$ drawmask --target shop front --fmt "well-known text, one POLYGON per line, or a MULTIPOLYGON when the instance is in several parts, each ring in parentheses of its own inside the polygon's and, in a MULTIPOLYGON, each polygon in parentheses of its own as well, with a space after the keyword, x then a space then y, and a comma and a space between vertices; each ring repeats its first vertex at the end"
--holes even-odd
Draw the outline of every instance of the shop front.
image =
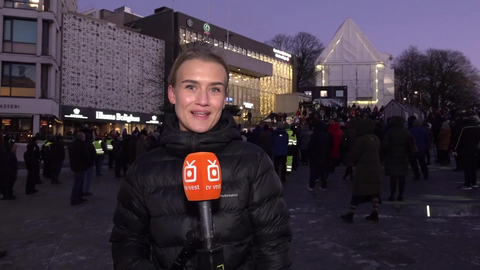
POLYGON ((129 135, 130 134, 137 129, 141 131, 145 128, 148 132, 153 132, 157 126, 161 126, 162 124, 163 115, 157 114, 147 114, 143 113, 119 111, 69 106, 62 106, 62 116, 64 120, 65 135, 72 135, 77 133, 79 129, 88 125, 89 128, 96 129, 97 133, 103 135, 113 131, 120 133, 125 129, 129 135))
POLYGON ((40 133, 41 139, 50 134, 54 134, 61 133, 62 127, 62 123, 56 116, 58 112, 58 104, 52 100, 12 98, 2 98, 0 101, 0 134, 1 138, 7 134, 18 143, 28 143, 29 141, 35 134, 40 133))

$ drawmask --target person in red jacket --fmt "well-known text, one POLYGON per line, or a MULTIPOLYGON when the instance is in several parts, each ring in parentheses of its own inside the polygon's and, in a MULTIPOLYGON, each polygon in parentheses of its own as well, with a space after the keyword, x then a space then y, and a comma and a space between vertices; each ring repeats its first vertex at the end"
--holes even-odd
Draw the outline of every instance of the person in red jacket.
POLYGON ((340 145, 343 134, 343 132, 340 128, 340 123, 336 122, 332 122, 329 126, 329 131, 331 135, 333 140, 333 144, 330 157, 331 162, 330 165, 330 172, 334 174, 335 167, 338 165, 340 157, 340 145))

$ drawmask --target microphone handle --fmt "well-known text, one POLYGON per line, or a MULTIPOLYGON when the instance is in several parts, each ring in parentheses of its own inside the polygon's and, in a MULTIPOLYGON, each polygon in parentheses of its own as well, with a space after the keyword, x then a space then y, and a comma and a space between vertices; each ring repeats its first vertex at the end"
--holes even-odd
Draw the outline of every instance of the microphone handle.
POLYGON ((200 231, 202 240, 202 245, 203 249, 210 250, 214 248, 215 246, 214 240, 213 221, 212 214, 211 201, 201 201, 200 203, 199 201, 200 224, 200 231))

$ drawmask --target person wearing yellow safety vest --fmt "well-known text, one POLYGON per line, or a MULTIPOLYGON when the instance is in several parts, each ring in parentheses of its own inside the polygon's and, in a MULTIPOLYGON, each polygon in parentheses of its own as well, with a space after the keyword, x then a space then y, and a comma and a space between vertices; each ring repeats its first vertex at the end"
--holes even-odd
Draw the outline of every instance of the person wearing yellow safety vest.
POLYGON ((279 122, 277 126, 272 135, 272 153, 274 161, 274 168, 282 182, 286 182, 286 161, 288 153, 288 135, 283 126, 283 123, 279 122))
POLYGON ((44 144, 41 149, 41 153, 43 161, 44 161, 43 172, 43 177, 46 178, 52 178, 53 156, 51 152, 51 146, 53 145, 54 139, 48 139, 44 144))
POLYGON ((96 175, 98 176, 102 176, 102 175, 101 171, 107 149, 106 143, 100 137, 96 137, 94 142, 93 140, 93 145, 95 149, 96 156, 95 159, 96 175))
POLYGON ((106 145, 107 149, 108 159, 108 167, 109 169, 113 169, 114 167, 114 163, 115 159, 113 149, 113 141, 115 141, 111 138, 113 137, 107 136, 105 140, 106 145))
MULTIPOLYGON (((296 162, 296 151, 298 151, 297 144, 297 139, 294 132, 291 127, 289 127, 286 132, 287 132, 289 140, 288 143, 288 153, 287 160, 286 164, 287 174, 291 172, 294 166, 294 162, 296 162)), ((295 168, 296 170, 296 165, 295 168)))

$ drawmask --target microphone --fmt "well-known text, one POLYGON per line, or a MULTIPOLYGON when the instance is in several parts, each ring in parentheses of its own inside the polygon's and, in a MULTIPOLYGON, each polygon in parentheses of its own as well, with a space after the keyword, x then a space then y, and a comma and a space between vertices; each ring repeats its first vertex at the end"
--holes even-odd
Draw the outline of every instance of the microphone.
POLYGON ((202 240, 202 246, 205 251, 213 250, 215 248, 214 237, 214 229, 213 225, 211 201, 219 199, 221 194, 222 184, 222 178, 220 164, 216 155, 209 152, 196 152, 188 155, 184 161, 183 170, 183 184, 185 193, 188 201, 198 202, 199 210, 199 218, 200 236, 202 240))

